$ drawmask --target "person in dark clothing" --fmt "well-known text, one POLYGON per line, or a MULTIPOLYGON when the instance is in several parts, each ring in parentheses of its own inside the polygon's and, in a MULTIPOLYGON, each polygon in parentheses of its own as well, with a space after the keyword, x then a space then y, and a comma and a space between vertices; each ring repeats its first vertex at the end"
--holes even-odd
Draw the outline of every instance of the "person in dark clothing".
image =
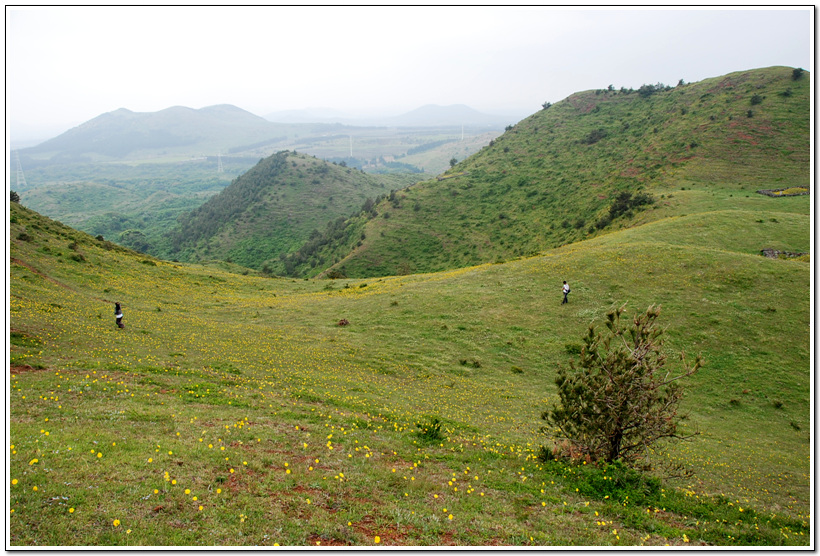
POLYGON ((123 316, 121 308, 121 304, 119 302, 115 302, 115 307, 114 311, 116 320, 116 323, 119 328, 124 328, 122 321, 123 316))
POLYGON ((570 289, 566 281, 563 281, 563 288, 562 286, 563 297, 562 304, 568 303, 568 294, 570 293, 570 289))

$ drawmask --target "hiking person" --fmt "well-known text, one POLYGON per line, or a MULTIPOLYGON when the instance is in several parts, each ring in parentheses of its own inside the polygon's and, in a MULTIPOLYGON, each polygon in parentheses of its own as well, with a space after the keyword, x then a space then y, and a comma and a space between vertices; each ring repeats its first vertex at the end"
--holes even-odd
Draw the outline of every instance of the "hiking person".
POLYGON ((124 328, 122 321, 123 316, 121 308, 121 304, 119 302, 115 302, 115 306, 114 310, 116 321, 116 323, 119 328, 124 328))
POLYGON ((563 288, 562 286, 563 297, 562 304, 568 303, 568 295, 570 292, 570 288, 566 281, 563 281, 563 288))

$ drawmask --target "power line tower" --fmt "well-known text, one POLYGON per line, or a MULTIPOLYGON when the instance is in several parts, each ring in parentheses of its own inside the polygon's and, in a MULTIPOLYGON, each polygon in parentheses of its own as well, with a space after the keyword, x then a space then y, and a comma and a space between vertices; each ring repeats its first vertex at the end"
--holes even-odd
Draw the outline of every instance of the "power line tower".
POLYGON ((218 155, 218 173, 222 173, 225 171, 224 170, 221 157, 221 152, 219 152, 218 155))
POLYGON ((19 157, 19 152, 15 149, 16 173, 16 180, 17 188, 20 189, 22 185, 22 188, 27 188, 26 180, 24 175, 19 157))

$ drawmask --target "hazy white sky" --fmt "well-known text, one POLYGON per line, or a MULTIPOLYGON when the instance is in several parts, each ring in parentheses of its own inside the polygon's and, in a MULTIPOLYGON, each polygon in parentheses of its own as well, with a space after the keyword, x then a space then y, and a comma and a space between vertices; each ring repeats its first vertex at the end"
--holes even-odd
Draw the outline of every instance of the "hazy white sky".
POLYGON ((607 8, 565 9, 526 7, 62 7, 6 7, 6 120, 32 126, 70 127, 121 107, 144 113, 178 105, 197 108, 226 102, 262 116, 278 110, 326 107, 353 114, 374 113, 400 114, 426 104, 465 104, 485 113, 529 115, 545 101, 556 102, 577 91, 613 86, 637 88, 646 83, 676 84, 680 79, 691 82, 736 71, 776 65, 813 69, 813 13, 810 7, 722 9, 607 8))

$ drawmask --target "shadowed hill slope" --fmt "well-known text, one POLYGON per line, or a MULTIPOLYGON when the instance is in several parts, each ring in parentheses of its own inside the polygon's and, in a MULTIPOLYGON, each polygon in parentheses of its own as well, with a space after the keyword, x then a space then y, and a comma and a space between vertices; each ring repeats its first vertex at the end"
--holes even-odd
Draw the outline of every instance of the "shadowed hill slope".
POLYGON ((351 168, 325 162, 311 156, 284 151, 264 159, 198 208, 181 216, 177 226, 169 234, 170 251, 167 257, 188 261, 218 259, 269 272, 282 273, 285 269, 279 258, 307 241, 315 230, 336 219, 348 215, 370 198, 375 198, 388 190, 382 180, 351 168))

